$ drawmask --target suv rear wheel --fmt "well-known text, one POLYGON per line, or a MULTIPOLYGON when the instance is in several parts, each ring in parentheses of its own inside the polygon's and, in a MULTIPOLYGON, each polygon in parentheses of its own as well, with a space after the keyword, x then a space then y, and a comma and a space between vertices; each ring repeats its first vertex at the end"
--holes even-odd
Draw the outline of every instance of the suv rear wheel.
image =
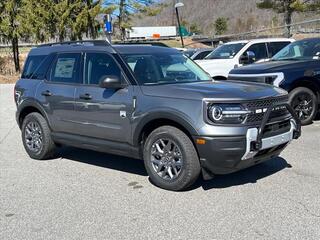
POLYGON ((193 144, 187 135, 177 128, 170 126, 163 126, 154 130, 148 137, 144 145, 144 163, 149 176, 152 182, 156 185, 164 189, 177 191, 185 189, 194 183, 197 179, 200 173, 200 165, 198 156, 193 144))
POLYGON ((297 115, 300 119, 302 125, 306 125, 312 123, 312 122, 315 117, 317 113, 317 100, 316 96, 310 89, 302 87, 299 87, 290 92, 289 97, 289 102, 292 107, 295 111, 297 115))
POLYGON ((47 159, 52 156, 55 148, 55 145, 51 137, 51 132, 46 120, 41 114, 35 112, 27 115, 23 121, 22 128, 22 139, 24 147, 30 157, 34 159, 41 160, 47 159))

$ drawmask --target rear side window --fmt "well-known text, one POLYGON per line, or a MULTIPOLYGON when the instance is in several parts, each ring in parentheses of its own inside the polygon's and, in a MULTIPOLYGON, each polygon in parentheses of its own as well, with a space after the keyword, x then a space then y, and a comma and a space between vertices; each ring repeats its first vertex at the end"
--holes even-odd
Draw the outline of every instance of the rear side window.
POLYGON ((23 72, 21 76, 21 78, 29 78, 33 75, 35 71, 39 66, 46 56, 44 55, 39 55, 35 56, 29 56, 26 61, 23 72))
POLYGON ((82 80, 80 76, 80 64, 81 54, 79 53, 62 53, 64 54, 59 54, 54 62, 50 71, 50 81, 54 82, 69 83, 82 83, 82 80))
POLYGON ((268 49, 269 55, 270 58, 274 56, 277 53, 283 48, 289 44, 291 43, 289 42, 270 42, 266 45, 268 45, 268 49))
POLYGON ((41 80, 45 79, 46 74, 50 65, 54 58, 54 55, 52 54, 48 56, 44 58, 44 59, 38 67, 34 72, 31 77, 31 79, 37 79, 41 80))

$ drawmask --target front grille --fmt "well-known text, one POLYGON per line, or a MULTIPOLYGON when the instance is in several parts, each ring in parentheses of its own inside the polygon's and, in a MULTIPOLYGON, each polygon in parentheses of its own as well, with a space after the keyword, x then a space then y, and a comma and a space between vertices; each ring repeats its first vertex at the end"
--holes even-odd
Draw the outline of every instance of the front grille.
POLYGON ((284 104, 281 108, 281 103, 285 104, 288 100, 288 96, 283 96, 285 97, 272 98, 260 100, 252 101, 245 104, 245 106, 248 110, 252 111, 252 113, 248 115, 246 122, 246 123, 251 124, 257 123, 258 125, 263 120, 265 113, 266 110, 271 106, 275 104, 280 104, 280 107, 275 108, 271 113, 268 122, 277 121, 275 120, 281 119, 279 120, 289 117, 289 112, 285 106, 284 104))

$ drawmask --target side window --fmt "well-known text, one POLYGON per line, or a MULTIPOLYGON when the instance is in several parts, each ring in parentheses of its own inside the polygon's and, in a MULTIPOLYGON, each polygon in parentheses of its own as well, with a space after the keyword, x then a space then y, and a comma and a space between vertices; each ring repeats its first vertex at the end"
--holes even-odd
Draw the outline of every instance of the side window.
POLYGON ((30 78, 33 74, 35 71, 39 66, 46 56, 44 55, 38 55, 36 56, 29 56, 26 61, 21 77, 22 78, 30 78))
POLYGON ((86 56, 84 75, 86 85, 87 84, 98 85, 100 82, 102 80, 108 76, 117 76, 120 80, 121 78, 121 70, 115 61, 110 55, 103 53, 87 53, 86 56))
POLYGON ((200 53, 192 60, 194 60, 204 59, 204 58, 212 51, 204 51, 200 53))
POLYGON ((82 80, 79 73, 80 73, 80 64, 81 54, 79 53, 64 53, 58 55, 51 69, 50 74, 50 81, 54 82, 69 83, 82 83, 82 80))
POLYGON ((274 56, 277 53, 283 48, 289 44, 291 42, 270 42, 266 45, 268 45, 268 49, 269 55, 270 58, 274 56))
POLYGON ((41 80, 45 79, 45 77, 49 67, 50 67, 52 60, 53 62, 54 56, 52 53, 51 55, 47 56, 41 63, 34 72, 31 77, 31 79, 37 79, 41 80))
POLYGON ((257 61, 259 60, 268 58, 267 53, 267 51, 265 43, 256 43, 258 44, 254 44, 250 46, 247 50, 247 51, 251 51, 254 52, 255 56, 255 60, 257 61))

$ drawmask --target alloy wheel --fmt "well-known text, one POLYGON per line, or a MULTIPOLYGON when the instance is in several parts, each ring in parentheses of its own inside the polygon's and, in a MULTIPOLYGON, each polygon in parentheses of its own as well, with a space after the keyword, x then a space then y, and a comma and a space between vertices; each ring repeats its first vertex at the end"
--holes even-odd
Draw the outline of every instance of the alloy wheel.
POLYGON ((152 166, 154 170, 162 179, 167 180, 173 180, 177 178, 182 171, 183 163, 183 159, 181 151, 178 145, 173 140, 160 138, 152 144, 151 153, 151 160, 152 166))
POLYGON ((25 141, 26 145, 30 151, 35 152, 40 152, 43 146, 43 142, 42 133, 41 129, 39 125, 36 121, 30 121, 26 126, 24 130, 25 132, 25 141))

